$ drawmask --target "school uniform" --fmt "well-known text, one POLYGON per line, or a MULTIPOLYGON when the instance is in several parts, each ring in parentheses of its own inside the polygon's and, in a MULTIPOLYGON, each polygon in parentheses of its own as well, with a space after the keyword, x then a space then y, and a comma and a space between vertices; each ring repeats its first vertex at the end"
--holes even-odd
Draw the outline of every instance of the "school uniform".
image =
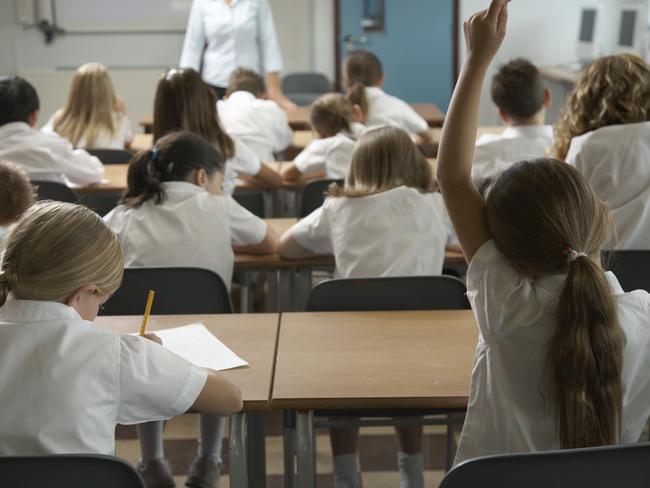
POLYGON ((210 270, 220 275, 227 287, 231 284, 234 260, 233 245, 252 245, 260 243, 265 237, 267 230, 266 223, 243 208, 227 195, 214 195, 191 183, 178 181, 161 183, 166 198, 160 205, 150 199, 136 209, 121 204, 104 217, 104 221, 117 235, 122 247, 126 267, 152 267, 157 266, 180 267, 197 267, 210 270))
MULTIPOLYGON (((133 133, 130 122, 127 116, 120 112, 113 112, 113 118, 114 132, 112 135, 108 130, 104 129, 99 131, 92 146, 88 145, 85 135, 81 137, 76 147, 83 148, 123 149, 133 141, 133 133)), ((54 133, 54 123, 61 114, 63 110, 59 110, 53 115, 41 130, 50 133, 54 133)))
POLYGON ((86 453, 115 455, 115 424, 133 424, 145 421, 166 419, 186 412, 194 403, 206 383, 207 373, 147 339, 131 335, 119 335, 101 328, 92 322, 83 320, 74 309, 62 303, 11 299, 0 309, 0 396, 4 399, 0 419, 0 456, 86 453))
POLYGON ((353 278, 395 276, 434 275, 441 274, 444 260, 445 248, 450 236, 448 220, 440 193, 422 193, 413 188, 401 186, 384 192, 359 198, 331 197, 326 200, 323 206, 301 220, 289 230, 290 236, 304 248, 314 253, 335 255, 336 264, 336 278, 353 278))
POLYGON ((351 162, 352 153, 355 147, 355 142, 347 133, 341 132, 334 136, 311 141, 294 159, 294 166, 302 173, 307 173, 326 172, 326 178, 333 179, 345 179, 351 162))
POLYGON ((526 126, 514 126, 506 128, 501 134, 485 134, 479 138, 476 144, 472 173, 472 178, 475 184, 479 188, 488 181, 494 179, 516 162, 527 159, 541 158, 545 156, 545 151, 553 142, 553 127, 548 125, 528 125, 526 126))
POLYGON ((12 225, 4 226, 0 226, 0 263, 1 261, 2 253, 5 249, 7 240, 11 231, 15 225, 16 224, 10 224, 12 225))
POLYGON ((607 203, 613 218, 617 236, 610 236, 605 243, 604 249, 650 249, 650 121, 641 123, 607 126, 573 138, 566 158, 567 162, 574 165, 587 179, 599 198, 607 203))
POLYGON ((365 87, 365 93, 368 104, 368 114, 366 114, 366 125, 371 126, 384 126, 386 125, 398 127, 410 133, 416 134, 424 132, 428 129, 428 124, 409 104, 398 98, 385 93, 380 87, 365 87))
POLYGON ((226 161, 222 190, 231 196, 234 192, 236 187, 236 179, 242 174, 254 176, 258 174, 262 168, 262 162, 258 155, 242 141, 237 137, 231 137, 234 144, 234 156, 226 161))
POLYGON ((257 98, 252 93, 245 91, 238 91, 231 94, 227 100, 220 100, 217 104, 219 118, 223 127, 229 135, 237 137, 256 153, 260 161, 273 161, 275 152, 281 152, 292 143, 293 132, 288 124, 288 120, 285 113, 276 102, 257 98))
MULTIPOLYGON (((550 450, 560 448, 555 419, 550 416, 544 393, 544 371, 548 345, 557 326, 556 319, 557 301, 567 275, 553 274, 532 281, 521 275, 498 250, 493 240, 489 240, 476 252, 469 266, 467 276, 468 297, 475 315, 480 334, 476 350, 467 413, 456 457, 456 462, 480 456, 503 453, 550 450)), ((621 425, 621 443, 637 442, 650 413, 650 294, 644 291, 624 293, 613 274, 608 271, 605 276, 617 304, 618 321, 626 338, 623 359, 622 381, 623 395, 621 425)))
POLYGON ((57 134, 50 134, 31 128, 26 122, 11 122, 0 127, 0 160, 14 162, 24 169, 32 180, 52 181, 67 184, 82 186, 101 182, 104 172, 103 164, 95 157, 90 155, 82 149, 74 149, 68 141, 57 134))

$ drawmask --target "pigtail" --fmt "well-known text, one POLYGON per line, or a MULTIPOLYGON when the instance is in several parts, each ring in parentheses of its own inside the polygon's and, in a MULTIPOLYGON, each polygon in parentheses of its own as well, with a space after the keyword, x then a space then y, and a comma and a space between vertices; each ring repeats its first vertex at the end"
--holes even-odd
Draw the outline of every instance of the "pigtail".
POLYGON ((160 156, 155 148, 153 150, 145 151, 140 151, 134 156, 129 164, 127 176, 127 190, 120 203, 127 205, 129 207, 138 207, 147 201, 154 198, 157 204, 161 203, 164 199, 164 192, 161 186, 161 176, 157 166, 160 161, 160 156))
POLYGON ((350 84, 348 91, 348 98, 352 105, 358 105, 365 116, 367 117, 368 111, 368 102, 365 90, 366 87, 364 83, 356 81, 350 84))

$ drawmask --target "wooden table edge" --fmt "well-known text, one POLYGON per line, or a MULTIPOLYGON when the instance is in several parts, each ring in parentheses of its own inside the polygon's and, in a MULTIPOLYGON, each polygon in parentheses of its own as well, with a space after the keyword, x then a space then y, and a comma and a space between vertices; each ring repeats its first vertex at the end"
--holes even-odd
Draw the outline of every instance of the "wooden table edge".
POLYGON ((282 398, 271 398, 271 410, 363 410, 396 409, 404 410, 417 409, 463 409, 468 407, 468 397, 431 397, 397 398, 339 398, 290 399, 282 398))

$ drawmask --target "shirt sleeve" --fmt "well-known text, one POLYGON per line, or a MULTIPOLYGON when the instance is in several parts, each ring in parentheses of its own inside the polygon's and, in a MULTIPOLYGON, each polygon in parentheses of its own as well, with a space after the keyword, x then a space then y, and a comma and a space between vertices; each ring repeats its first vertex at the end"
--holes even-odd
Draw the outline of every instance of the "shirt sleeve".
POLYGON ((228 220, 231 232, 231 245, 240 246, 259 244, 265 238, 267 231, 267 224, 262 220, 237 203, 233 198, 225 195, 228 220))
POLYGON ((58 158, 58 163, 61 168, 61 172, 71 184, 81 186, 100 183, 104 174, 104 167, 100 160, 94 156, 92 156, 83 149, 74 149, 71 143, 67 140, 54 133, 46 134, 49 139, 48 144, 51 148, 58 158))
POLYGON ((292 144, 293 140, 293 131, 289 125, 287 115, 278 104, 272 101, 269 101, 269 110, 272 114, 273 120, 272 132, 273 136, 273 149, 275 152, 282 151, 292 144))
POLYGON ((125 335, 119 337, 120 344, 119 357, 119 405, 117 419, 119 423, 127 424, 166 419, 184 413, 191 407, 202 390, 207 379, 207 371, 195 366, 155 343, 137 336, 125 335))
POLYGON ((326 165, 328 153, 327 146, 323 139, 318 139, 311 142, 298 154, 294 160, 295 167, 302 173, 313 173, 327 170, 326 169, 326 165))
POLYGON ((193 0, 189 17, 179 65, 180 67, 191 68, 198 72, 200 70, 202 54, 206 40, 203 22, 203 15, 202 0, 193 0))
POLYGON ((262 163, 257 154, 245 144, 237 138, 231 136, 235 147, 235 155, 229 160, 227 164, 231 165, 231 168, 237 175, 242 174, 247 174, 253 176, 257 175, 260 172, 262 163))
POLYGON ((428 124, 409 104, 405 102, 400 100, 403 105, 402 114, 403 122, 407 132, 418 134, 424 132, 428 130, 428 124))
POLYGON ((258 22, 259 30, 259 47, 262 55, 264 71, 267 73, 279 72, 283 70, 283 65, 281 53, 275 28, 272 11, 267 0, 258 0, 260 5, 258 22))
POLYGON ((332 242, 331 229, 328 216, 329 211, 326 207, 326 202, 323 206, 317 209, 309 215, 299 221, 293 226, 288 231, 291 237, 301 246, 308 251, 319 254, 326 254, 333 255, 334 251, 332 242))

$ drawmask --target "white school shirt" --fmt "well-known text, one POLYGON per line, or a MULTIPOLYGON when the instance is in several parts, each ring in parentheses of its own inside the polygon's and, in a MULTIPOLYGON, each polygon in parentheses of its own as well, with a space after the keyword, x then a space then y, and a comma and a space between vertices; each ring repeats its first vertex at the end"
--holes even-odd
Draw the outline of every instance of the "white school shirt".
POLYGON ((256 153, 261 161, 274 161, 274 152, 281 152, 293 142, 293 132, 288 123, 287 115, 277 103, 271 100, 258 99, 252 93, 245 91, 238 91, 233 93, 225 100, 218 101, 217 106, 220 122, 229 135, 237 137, 256 153))
POLYGON ((641 123, 607 126, 573 138, 566 158, 567 162, 574 165, 585 176, 600 199, 607 203, 612 215, 617 233, 617 238, 610 236, 604 248, 628 250, 633 249, 650 249, 650 121, 641 123))
POLYGON ((355 278, 393 276, 436 275, 441 274, 444 260, 445 248, 450 236, 448 221, 440 193, 420 193, 417 189, 401 186, 378 194, 357 198, 331 197, 326 200, 323 206, 298 222, 288 232, 302 247, 314 253, 335 255, 337 278, 355 278))
POLYGON ((90 155, 82 149, 74 149, 68 141, 57 134, 53 134, 33 129, 26 122, 11 122, 0 127, 0 160, 13 162, 23 168, 32 180, 50 181, 81 186, 101 182, 104 172, 103 164, 95 157, 90 155))
POLYGON ((2 401, 2 414, 0 418, 0 456, 15 456, 81 453, 115 455, 115 424, 131 424, 154 420, 162 420, 184 413, 192 406, 205 384, 208 372, 196 367, 155 343, 135 335, 119 335, 82 319, 73 308, 61 303, 53 302, 10 299, 0 310, 0 397, 2 401))
MULTIPOLYGON (((467 413, 455 461, 460 462, 475 457, 494 454, 559 449, 559 438, 554 419, 549 416, 543 396, 543 374, 548 344, 555 330, 557 300, 566 279, 566 274, 548 275, 533 281, 521 276, 497 249, 494 241, 490 240, 479 249, 470 263, 467 275, 468 295, 479 329, 479 338, 476 350, 467 413)), ((613 274, 607 271, 606 278, 617 303, 618 321, 626 337, 622 375, 623 401, 621 432, 621 443, 637 442, 650 413, 650 298, 650 294, 640 290, 625 294, 613 274)))
POLYGON ((368 114, 366 114, 366 124, 369 126, 384 126, 386 125, 398 127, 410 133, 418 134, 424 132, 428 129, 428 124, 409 104, 398 98, 385 93, 380 87, 365 87, 365 93, 368 104, 368 114))
POLYGON ((334 136, 320 139, 315 139, 308 144, 294 159, 294 163, 297 169, 302 173, 313 173, 325 171, 328 179, 345 179, 347 175, 351 160, 352 154, 356 144, 346 133, 340 132, 334 136))
POLYGON ((242 207, 228 195, 214 195, 196 185, 186 182, 166 182, 162 184, 166 199, 160 204, 156 204, 153 198, 135 209, 121 204, 104 217, 104 221, 117 235, 122 247, 126 267, 198 267, 213 271, 221 277, 229 289, 231 284, 234 260, 233 246, 258 244, 264 239, 267 229, 266 223, 242 207))
POLYGON ((526 126, 514 126, 506 128, 501 134, 485 134, 478 139, 476 144, 472 172, 472 178, 476 186, 480 188, 487 180, 493 180, 513 164, 524 159, 530 159, 541 158, 545 156, 545 151, 553 142, 553 127, 548 125, 530 125, 526 126))
POLYGON ((15 224, 10 224, 12 225, 4 226, 0 226, 0 264, 2 261, 2 257, 4 249, 5 249, 7 240, 9 235, 15 224))
POLYGON ((193 0, 179 65, 199 71, 202 64, 202 75, 204 80, 211 85, 226 88, 231 72, 240 67, 250 69, 259 74, 282 71, 282 58, 276 33, 271 9, 267 0, 233 0, 230 6, 223 0, 193 0), (205 54, 202 56, 206 44, 205 54))
MULTIPOLYGON (((130 122, 127 116, 120 112, 113 112, 113 122, 115 131, 112 135, 105 128, 98 133, 96 139, 92 147, 87 144, 85 136, 82 136, 77 145, 80 148, 120 149, 125 149, 126 145, 130 144, 133 139, 133 133, 130 122)), ((41 130, 54 134, 54 122, 60 115, 63 110, 59 110, 53 115, 41 130)))
POLYGON ((236 187, 236 179, 240 174, 244 174, 254 176, 258 174, 262 168, 262 162, 257 154, 237 137, 231 137, 234 144, 234 156, 226 161, 226 164, 222 188, 225 193, 232 195, 236 187))

